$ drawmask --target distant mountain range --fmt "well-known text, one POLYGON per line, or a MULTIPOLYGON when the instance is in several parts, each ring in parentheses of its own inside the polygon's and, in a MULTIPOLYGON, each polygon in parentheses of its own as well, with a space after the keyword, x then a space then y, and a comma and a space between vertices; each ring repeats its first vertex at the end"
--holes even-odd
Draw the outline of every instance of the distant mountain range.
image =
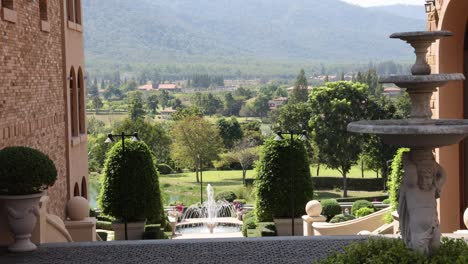
POLYGON ((426 17, 425 9, 424 5, 417 6, 413 5, 405 5, 399 4, 395 5, 385 6, 380 6, 370 7, 366 9, 371 10, 379 12, 383 12, 396 16, 398 16, 406 18, 422 20, 426 20, 427 15, 426 17))
POLYGON ((370 60, 401 59, 412 58, 412 51, 405 43, 387 38, 391 33, 400 31, 425 30, 424 9, 399 5, 388 7, 363 8, 336 0, 159 0, 83 0, 86 58, 90 67, 97 63, 120 64, 177 63, 209 62, 221 60, 234 61, 240 58, 259 61, 351 62, 366 62, 370 60))

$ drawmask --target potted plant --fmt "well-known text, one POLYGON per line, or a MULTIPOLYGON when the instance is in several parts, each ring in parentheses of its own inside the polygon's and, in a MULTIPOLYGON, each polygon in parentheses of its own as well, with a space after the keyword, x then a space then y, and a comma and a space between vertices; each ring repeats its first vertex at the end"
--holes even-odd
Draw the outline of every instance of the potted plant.
POLYGON ((26 147, 8 147, 0 150, 0 200, 2 200, 7 214, 9 227, 14 236, 15 242, 8 247, 9 251, 14 252, 25 252, 35 250, 37 247, 30 241, 31 233, 35 226, 38 214, 39 214, 38 207, 41 196, 43 196, 48 187, 53 185, 57 178, 57 170, 52 160, 40 151, 26 147))
POLYGON ((149 147, 142 141, 137 142, 126 140, 123 154, 122 142, 116 143, 108 152, 104 168, 104 180, 101 189, 99 201, 102 212, 117 219, 112 225, 115 235, 115 240, 123 240, 125 237, 125 225, 127 225, 128 240, 137 240, 142 239, 145 225, 145 219, 155 223, 165 224, 165 220, 159 185, 158 174, 149 147))
POLYGON ((301 217, 304 213, 305 206, 313 197, 313 187, 307 154, 304 144, 297 140, 290 147, 290 140, 278 141, 271 139, 266 141, 263 147, 261 157, 256 167, 257 172, 256 187, 256 215, 258 222, 275 222, 279 236, 287 236, 291 235, 291 218, 294 218, 295 235, 302 235, 302 221, 301 217), (294 216, 291 215, 292 197, 294 200, 294 216))

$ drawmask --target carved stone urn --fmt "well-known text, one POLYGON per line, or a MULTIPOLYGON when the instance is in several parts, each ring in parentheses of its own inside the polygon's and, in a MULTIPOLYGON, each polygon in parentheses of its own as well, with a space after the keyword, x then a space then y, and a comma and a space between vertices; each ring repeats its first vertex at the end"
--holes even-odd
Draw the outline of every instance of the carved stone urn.
POLYGON ((1 195, 0 198, 3 202, 8 219, 8 224, 11 232, 13 233, 15 242, 8 247, 9 252, 26 252, 36 250, 37 246, 30 241, 31 234, 36 224, 39 213, 38 206, 41 198, 44 194, 44 192, 39 192, 41 193, 26 195, 1 195))

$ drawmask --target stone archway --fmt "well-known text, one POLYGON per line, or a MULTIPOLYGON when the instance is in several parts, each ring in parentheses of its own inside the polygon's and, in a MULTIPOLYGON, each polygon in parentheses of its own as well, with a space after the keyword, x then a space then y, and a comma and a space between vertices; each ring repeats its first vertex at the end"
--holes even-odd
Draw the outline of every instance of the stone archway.
MULTIPOLYGON (((442 191, 442 196, 440 200, 440 219, 442 232, 452 232, 458 230, 462 225, 462 213, 465 205, 464 184, 465 174, 468 174, 468 142, 441 148, 439 151, 439 160, 441 164, 446 170, 449 177, 447 182, 442 191)), ((465 36, 468 17, 468 1, 463 0, 437 1, 442 2, 442 6, 440 10, 438 28, 440 30, 447 30, 454 33, 453 37, 442 39, 439 43, 436 53, 436 68, 439 73, 463 73, 465 69, 464 65, 465 41, 465 36)), ((438 92, 437 100, 436 112, 439 118, 453 118, 457 119, 468 118, 468 90, 464 90, 464 82, 451 82, 438 92)))

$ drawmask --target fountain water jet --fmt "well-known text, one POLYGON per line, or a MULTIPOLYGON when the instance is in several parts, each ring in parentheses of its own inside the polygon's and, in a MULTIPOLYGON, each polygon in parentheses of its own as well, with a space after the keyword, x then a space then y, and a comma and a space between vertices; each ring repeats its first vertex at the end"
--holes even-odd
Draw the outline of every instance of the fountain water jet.
POLYGON ((412 75, 396 76, 391 76, 379 79, 381 83, 393 83, 402 88, 406 88, 411 98, 412 107, 410 118, 405 120, 382 120, 353 122, 348 125, 348 132, 375 134, 380 135, 385 143, 410 148, 410 152, 404 156, 404 174, 400 189, 398 212, 400 216, 400 227, 402 237, 406 245, 416 251, 429 255, 440 246, 440 234, 436 200, 440 195, 441 187, 445 183, 446 177, 444 170, 435 160, 433 152, 434 148, 455 144, 459 142, 468 135, 468 120, 457 120, 431 119, 432 115, 430 100, 437 87, 441 87, 450 81, 461 81, 465 79, 463 74, 431 74, 431 70, 426 60, 426 56, 428 49, 432 43, 441 38, 451 36, 452 32, 444 31, 437 31, 407 32, 393 34, 389 37, 405 40, 414 48, 417 57, 416 62, 412 69, 412 75))
POLYGON ((201 205, 193 205, 187 208, 182 218, 181 222, 176 225, 180 228, 189 225, 204 225, 209 231, 212 235, 214 233, 216 228, 221 224, 233 225, 238 226, 242 225, 241 221, 237 220, 237 214, 232 204, 224 200, 215 201, 213 188, 209 183, 207 186, 207 193, 208 199, 201 205))

